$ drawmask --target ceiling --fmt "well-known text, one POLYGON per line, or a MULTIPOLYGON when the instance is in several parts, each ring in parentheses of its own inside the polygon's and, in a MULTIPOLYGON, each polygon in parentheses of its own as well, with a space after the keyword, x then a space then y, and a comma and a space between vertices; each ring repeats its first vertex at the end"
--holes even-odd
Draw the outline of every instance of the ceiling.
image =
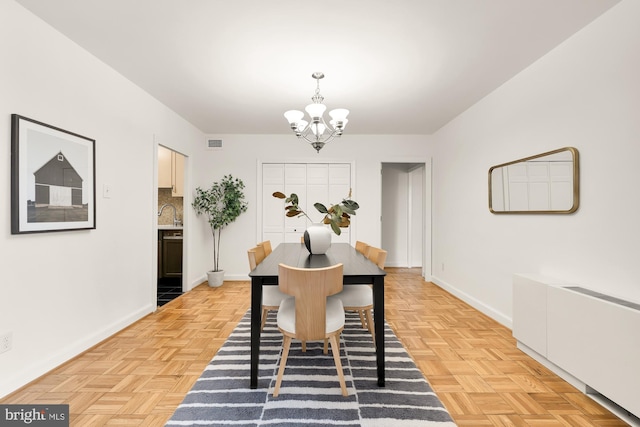
POLYGON ((326 76, 319 84, 328 109, 347 108, 352 111, 344 134, 431 134, 613 6, 620 0, 326 0, 319 3, 285 0, 15 0, 27 8, 207 134, 281 134, 290 132, 283 111, 305 108, 317 85, 311 74, 321 70, 326 76))

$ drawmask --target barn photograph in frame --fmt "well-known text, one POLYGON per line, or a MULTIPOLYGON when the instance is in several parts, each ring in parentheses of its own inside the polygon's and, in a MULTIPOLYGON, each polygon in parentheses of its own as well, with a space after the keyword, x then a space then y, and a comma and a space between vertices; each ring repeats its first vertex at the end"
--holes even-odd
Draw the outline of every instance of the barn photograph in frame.
POLYGON ((95 140, 31 119, 12 113, 11 150, 11 233, 16 234, 61 231, 95 229, 95 140))

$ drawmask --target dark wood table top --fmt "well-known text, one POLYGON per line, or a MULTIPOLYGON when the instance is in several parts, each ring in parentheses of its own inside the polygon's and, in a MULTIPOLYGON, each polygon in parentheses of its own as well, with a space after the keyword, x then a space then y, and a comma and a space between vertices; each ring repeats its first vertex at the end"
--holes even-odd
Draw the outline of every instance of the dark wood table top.
POLYGON ((277 284, 278 274, 278 267, 279 263, 298 268, 321 268, 331 266, 339 263, 343 264, 344 283, 357 283, 365 277, 370 279, 363 283, 371 283, 371 276, 386 276, 385 271, 381 269, 353 247, 347 243, 333 243, 325 255, 313 255, 309 253, 303 243, 282 243, 275 248, 271 254, 264 259, 254 270, 249 273, 249 277, 261 277, 264 284, 277 284))

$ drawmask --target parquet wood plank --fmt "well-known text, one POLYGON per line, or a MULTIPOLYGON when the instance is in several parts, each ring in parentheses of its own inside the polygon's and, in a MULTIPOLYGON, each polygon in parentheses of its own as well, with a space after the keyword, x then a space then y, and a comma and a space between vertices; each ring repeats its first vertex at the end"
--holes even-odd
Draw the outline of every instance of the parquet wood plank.
MULTIPOLYGON (((616 427, 627 425, 601 406, 519 350, 509 330, 440 288, 421 279, 418 269, 388 268, 385 283, 386 320, 407 349, 459 426, 586 426, 616 427)), ((250 282, 227 282, 219 288, 211 288, 204 284, 183 295, 89 350, 0 401, 0 403, 69 403, 71 426, 163 426, 250 306, 250 282)))

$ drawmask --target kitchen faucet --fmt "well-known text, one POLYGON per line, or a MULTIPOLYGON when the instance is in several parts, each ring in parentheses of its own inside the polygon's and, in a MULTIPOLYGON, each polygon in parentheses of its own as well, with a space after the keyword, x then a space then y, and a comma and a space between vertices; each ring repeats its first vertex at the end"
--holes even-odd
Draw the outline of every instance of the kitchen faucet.
POLYGON ((158 214, 158 218, 162 213, 165 207, 169 207, 173 208, 173 225, 175 226, 179 226, 181 225, 180 221, 177 217, 177 211, 174 205, 173 205, 169 203, 165 203, 165 204, 161 206, 159 211, 158 214))

